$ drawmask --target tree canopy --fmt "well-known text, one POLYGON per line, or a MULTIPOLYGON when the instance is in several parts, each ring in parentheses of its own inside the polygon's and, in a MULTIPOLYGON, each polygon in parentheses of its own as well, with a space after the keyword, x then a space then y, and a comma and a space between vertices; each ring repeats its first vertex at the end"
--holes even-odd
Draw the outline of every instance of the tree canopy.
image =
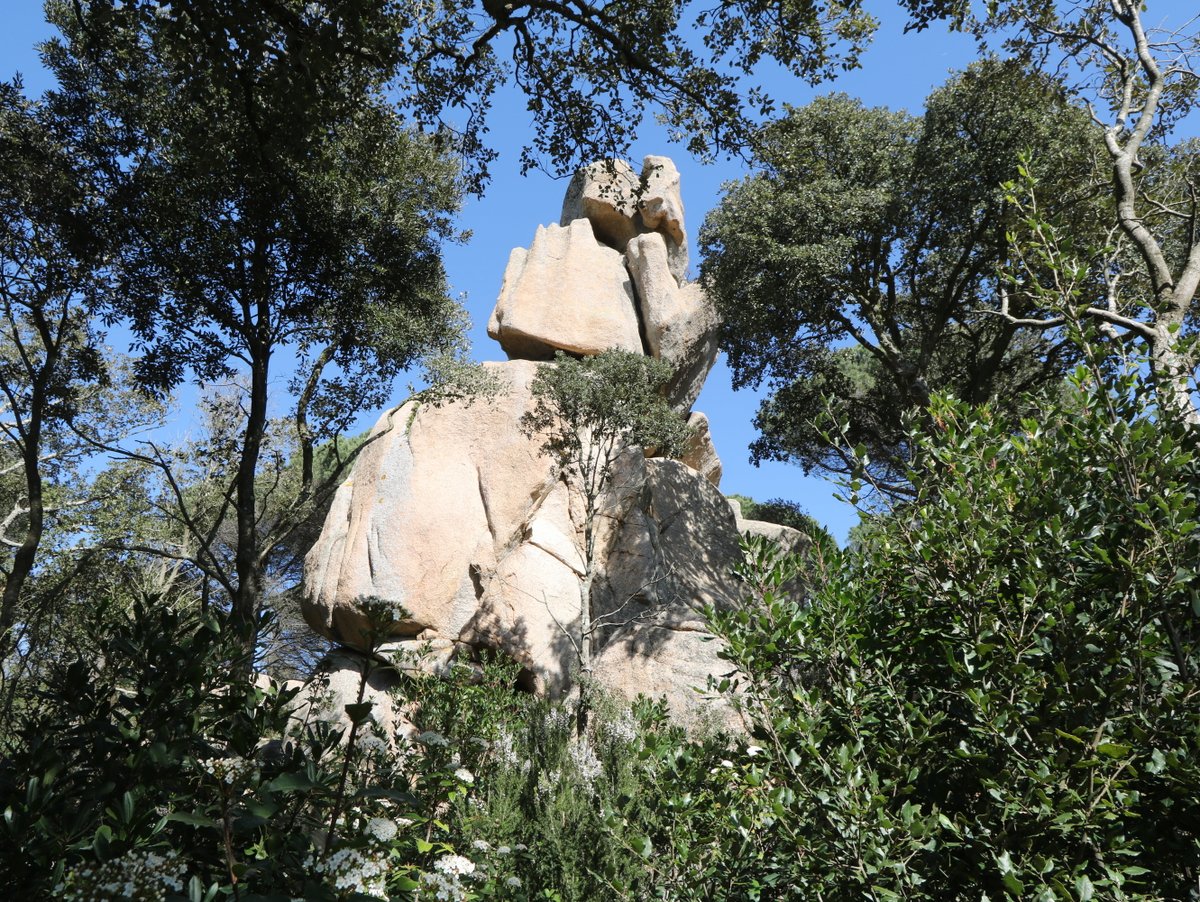
POLYGON ((1195 301, 1200 282, 1200 242, 1195 227, 1200 208, 1196 141, 1174 136, 1173 129, 1200 105, 1200 36, 1194 17, 1183 21, 1157 18, 1150 5, 1126 0, 1090 0, 1068 3, 1051 0, 1025 0, 976 8, 964 0, 902 0, 919 28, 939 18, 1055 75, 1087 107, 1102 141, 1111 205, 1110 234, 1099 243, 1045 211, 1053 190, 1035 175, 1026 178, 1017 197, 1026 231, 1019 242, 1030 251, 1012 262, 1009 280, 1017 304, 1002 296, 1000 314, 1011 324, 1042 331, 1073 325, 1097 329, 1120 347, 1132 345, 1146 352, 1159 401, 1192 420, 1200 420, 1192 395, 1200 356, 1195 301), (1036 258, 1064 277, 1044 283, 1029 264, 1036 258))
MULTIPOLYGON (((47 9, 64 36, 47 43, 44 56, 59 82, 49 102, 72 113, 114 197, 106 216, 114 290, 102 297, 107 318, 126 322, 140 345, 136 371, 147 388, 167 393, 186 379, 235 382, 244 392, 224 504, 236 514, 237 536, 232 571, 212 550, 212 528, 194 523, 197 565, 229 593, 242 624, 255 622, 266 559, 289 524, 263 521, 257 482, 269 421, 284 401, 278 396, 282 378, 304 465, 301 501, 313 493, 313 444, 336 437, 359 412, 387 402, 394 377, 425 352, 450 349, 459 339, 463 314, 448 296, 439 245, 454 237, 451 220, 461 191, 455 164, 427 137, 408 127, 385 98, 377 61, 346 52, 346 33, 329 42, 318 27, 294 35, 269 16, 241 15, 207 3, 188 10, 136 3, 51 4, 47 9), (280 352, 298 364, 280 370, 280 352)), ((161 455, 148 454, 147 462, 166 465, 161 455)), ((306 8, 283 3, 278 10, 306 8)))
POLYGON ((1029 336, 997 315, 1000 268, 1008 261, 1015 212, 1001 185, 1017 176, 1022 150, 1036 147, 1055 210, 1087 235, 1101 235, 1101 205, 1096 201, 1095 140, 1086 112, 1071 104, 1055 81, 1012 62, 989 59, 973 65, 930 96, 923 117, 871 107, 842 94, 823 97, 763 129, 756 147, 757 172, 730 187, 701 230, 702 276, 724 317, 722 340, 738 386, 766 383, 773 390, 757 416, 761 437, 752 448, 756 459, 794 459, 807 468, 842 469, 843 462, 818 425, 826 411, 844 430, 844 438, 869 449, 881 479, 893 481, 905 468, 904 414, 927 405, 932 390, 950 391, 972 402, 1009 397, 1060 376, 1073 357, 1069 347, 1050 334, 1029 336))

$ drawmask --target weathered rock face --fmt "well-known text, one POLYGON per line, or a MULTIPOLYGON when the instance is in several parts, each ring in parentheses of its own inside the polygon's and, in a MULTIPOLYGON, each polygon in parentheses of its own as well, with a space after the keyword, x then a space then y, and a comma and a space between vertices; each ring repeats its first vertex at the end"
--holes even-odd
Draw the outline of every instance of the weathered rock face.
MULTIPOLYGON (((490 366, 508 378, 510 388, 495 400, 413 410, 410 404, 381 421, 349 480, 338 491, 321 537, 307 559, 304 612, 312 628, 341 643, 367 651, 372 628, 364 600, 377 597, 404 604, 409 616, 391 625, 396 645, 431 645, 443 665, 458 649, 496 647, 522 663, 533 686, 551 692, 565 691, 578 658, 571 642, 580 617, 580 585, 584 570, 580 496, 539 452, 540 440, 523 435, 518 426, 521 414, 533 405, 528 388, 537 364, 512 361, 490 366)), ((597 641, 602 650, 611 641, 654 647, 660 662, 677 655, 668 648, 675 635, 703 630, 698 610, 705 604, 727 604, 736 596, 727 574, 738 553, 733 513, 713 486, 676 461, 646 460, 638 450, 628 450, 607 498, 599 543, 604 552, 593 589, 593 616, 611 625, 597 641)), ((720 667, 710 643, 693 667, 720 667)), ((602 680, 620 688, 609 664, 602 680)))
POLYGON ((515 249, 510 257, 498 301, 488 324, 488 332, 512 358, 549 359, 556 349, 583 355, 597 354, 612 347, 644 353, 632 284, 619 252, 598 242, 588 219, 577 219, 565 226, 539 227, 529 250, 515 249))
POLYGON ((568 186, 559 223, 563 228, 580 219, 590 220, 597 239, 623 252, 629 240, 639 233, 638 209, 636 197, 640 184, 639 177, 628 163, 622 160, 594 162, 577 172, 568 186))
POLYGON ((711 482, 715 486, 719 488, 723 467, 712 441, 707 415, 697 411, 690 414, 687 423, 690 431, 679 459, 689 467, 711 482))
POLYGON ((648 348, 651 355, 670 361, 675 372, 668 389, 673 404, 682 411, 689 410, 699 395, 708 374, 716 360, 719 318, 714 307, 698 284, 687 283, 680 287, 668 270, 667 240, 657 233, 648 233, 631 240, 627 249, 627 262, 638 298, 648 348))
POLYGON ((644 158, 641 180, 644 187, 638 206, 644 226, 664 235, 668 252, 669 268, 680 286, 684 283, 688 266, 688 252, 679 171, 668 157, 651 155, 644 158))
MULTIPOLYGON (((530 407, 529 384, 536 371, 536 362, 516 361, 488 365, 508 379, 510 389, 488 402, 421 409, 411 402, 383 417, 372 432, 372 443, 362 451, 350 477, 336 493, 321 538, 306 559, 304 614, 315 630, 345 645, 362 648, 369 644, 371 625, 361 602, 374 596, 403 604, 409 615, 390 627, 396 637, 414 637, 430 629, 443 639, 457 640, 478 612, 481 574, 497 568, 499 554, 541 509, 558 485, 551 463, 519 429, 520 418, 530 407)), ((559 528, 573 533, 574 526, 559 523, 559 528)))

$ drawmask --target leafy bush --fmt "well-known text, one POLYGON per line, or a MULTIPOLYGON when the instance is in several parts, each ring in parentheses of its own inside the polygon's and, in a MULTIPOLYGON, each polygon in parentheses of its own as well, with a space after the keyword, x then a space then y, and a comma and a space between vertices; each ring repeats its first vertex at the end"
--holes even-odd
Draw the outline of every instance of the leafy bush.
MULTIPOLYGON (((462 856, 442 818, 471 795, 475 779, 445 738, 429 732, 413 743, 383 734, 373 722, 370 703, 348 703, 349 730, 338 729, 316 717, 297 722, 296 688, 263 687, 240 678, 239 645, 224 618, 155 598, 140 601, 109 636, 103 661, 69 660, 51 671, 39 706, 6 739, 0 793, 5 838, 0 855, 0 885, 20 889, 27 898, 173 899, 212 900, 217 898, 333 900, 446 892, 461 899, 468 874, 475 894, 504 891, 500 864, 462 856)), ((98 621, 109 631, 114 619, 107 615, 98 621)))
POLYGON ((653 779, 665 748, 681 748, 686 740, 681 729, 668 724, 665 704, 641 701, 633 707, 593 690, 592 710, 585 733, 580 737, 574 703, 545 700, 511 692, 518 668, 510 662, 487 660, 474 681, 447 681, 425 676, 414 692, 421 700, 421 724, 442 733, 478 777, 475 793, 446 812, 447 839, 491 855, 502 849, 511 874, 530 897, 579 902, 601 898, 646 898, 645 886, 654 878, 647 836, 659 819, 661 806, 653 779))
POLYGON ((32 898, 198 900, 409 898, 595 899, 641 883, 646 869, 645 824, 653 820, 652 802, 643 792, 645 764, 659 758, 641 739, 678 744, 682 734, 666 725, 663 706, 641 705, 638 716, 599 695, 587 734, 578 738, 573 708, 514 691, 518 665, 497 658, 457 669, 449 679, 421 675, 404 684, 395 703, 417 709, 423 732, 413 741, 380 732, 363 700, 345 705, 351 726, 342 730, 298 707, 297 688, 243 681, 240 646, 220 615, 201 615, 191 604, 157 597, 141 599, 128 611, 97 610, 93 625, 105 638, 103 660, 69 660, 51 668, 39 701, 5 738, 0 787, 4 842, 0 847, 0 883, 32 898))
POLYGON ((689 845, 707 854, 684 856, 676 834, 656 837, 686 865, 676 877, 671 898, 986 899, 1194 899, 1200 889, 1200 695, 1200 597, 1196 578, 1198 471, 1194 432, 1145 408, 1136 374, 1097 385, 1081 374, 1070 392, 1015 425, 983 409, 939 399, 930 411, 937 429, 914 440, 922 469, 911 474, 916 498, 877 521, 807 605, 781 592, 788 561, 759 559, 755 598, 740 610, 712 613, 712 629, 729 643, 728 658, 740 671, 720 687, 738 693, 755 726, 747 743, 726 747, 722 763, 700 753, 675 767, 666 799, 687 798, 689 845))

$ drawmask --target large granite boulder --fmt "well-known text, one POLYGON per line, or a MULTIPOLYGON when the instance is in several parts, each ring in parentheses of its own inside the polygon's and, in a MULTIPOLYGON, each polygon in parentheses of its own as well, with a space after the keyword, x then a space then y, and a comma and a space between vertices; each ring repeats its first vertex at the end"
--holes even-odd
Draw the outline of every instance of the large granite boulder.
POLYGON ((683 411, 689 410, 699 395, 707 376, 715 362, 718 350, 717 342, 720 319, 714 306, 698 283, 677 284, 668 267, 667 240, 657 232, 639 235, 628 243, 626 258, 641 312, 647 347, 651 355, 671 362, 674 372, 667 390, 672 403, 683 411))
POLYGON ((613 347, 644 354, 634 291, 620 252, 597 241, 589 219, 577 219, 564 226, 539 226, 530 249, 515 248, 510 256, 499 297, 488 324, 488 335, 497 340, 512 359, 550 359, 557 349, 580 355, 592 355, 613 347))
MULTIPOLYGON (((375 639, 368 601, 374 597, 401 605, 408 615, 389 624, 386 631, 394 638, 415 638, 427 631, 450 640, 460 637, 478 614, 482 572, 492 572, 536 516, 563 511, 553 465, 519 427, 520 417, 532 407, 529 386, 538 364, 526 360, 486 366, 507 379, 509 389, 486 401, 430 407, 412 401, 382 416, 348 478, 335 495, 320 538, 306 559, 303 611, 310 625, 318 632, 350 647, 367 648, 375 639)), ((554 556, 547 553, 532 578, 560 581, 554 556)), ((574 533, 570 521, 556 523, 558 530, 574 533)))
MULTIPOLYGON (((488 366, 506 378, 509 388, 494 399, 432 407, 406 405, 384 417, 334 500, 321 536, 306 560, 305 616, 314 629, 340 643, 366 650, 376 645, 433 648, 440 668, 455 653, 484 647, 501 649, 524 666, 526 684, 554 695, 568 691, 576 668, 581 579, 585 573, 582 494, 540 452, 541 439, 523 433, 520 416, 532 407, 530 387, 537 363, 513 361, 488 366), (370 612, 382 602, 403 605, 406 615, 385 625, 390 636, 379 638, 370 612)), ((592 616, 604 627, 596 633, 597 679, 630 694, 640 687, 618 676, 615 662, 631 648, 650 649, 662 668, 652 691, 665 693, 673 706, 691 718, 702 703, 693 688, 704 683, 695 674, 721 672, 716 643, 696 643, 704 631, 701 607, 733 603, 737 590, 728 572, 739 554, 733 512, 709 481, 679 462, 647 458, 633 448, 624 451, 610 490, 602 500, 598 528, 599 559, 591 599, 592 616), (680 665, 678 681, 670 683, 671 660, 680 665), (604 651, 613 642, 625 651, 604 651)))
MULTIPOLYGON (((681 418, 688 415, 717 356, 718 314, 698 284, 686 282, 687 240, 678 169, 665 157, 646 157, 640 174, 623 162, 596 163, 580 171, 568 187, 560 224, 539 228, 530 247, 513 250, 488 330, 511 360, 487 365, 507 386, 493 398, 431 406, 411 401, 381 418, 347 480, 336 493, 321 536, 307 557, 303 611, 312 628, 349 649, 330 671, 330 685, 344 697, 367 653, 392 663, 391 676, 405 670, 444 672, 486 648, 500 649, 522 664, 524 686, 558 696, 572 690, 578 675, 583 610, 591 619, 592 678, 624 696, 665 694, 678 720, 738 726, 732 707, 703 693, 709 679, 729 671, 706 629, 704 610, 738 604, 739 587, 733 578, 742 530, 772 535, 796 544, 799 532, 739 518, 717 489, 722 469, 703 414, 690 412, 692 433, 679 461, 647 457, 644 448, 622 448, 592 521, 596 552, 590 574, 585 548, 586 495, 541 452, 542 437, 526 435, 521 418, 535 406, 530 387, 538 365, 559 351, 588 356, 614 347, 662 358, 673 365, 667 395, 681 418)), ((380 723, 403 733, 403 719, 381 710, 380 723)))

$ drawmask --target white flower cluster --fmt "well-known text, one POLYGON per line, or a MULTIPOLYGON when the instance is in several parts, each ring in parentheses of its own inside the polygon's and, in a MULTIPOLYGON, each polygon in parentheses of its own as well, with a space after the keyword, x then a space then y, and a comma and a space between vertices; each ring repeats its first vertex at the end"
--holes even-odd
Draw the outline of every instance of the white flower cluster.
POLYGON ((387 899, 386 881, 387 865, 386 856, 349 848, 343 848, 326 857, 311 856, 307 863, 314 874, 332 881, 333 888, 340 890, 351 890, 362 894, 387 899))
POLYGON ((475 779, 473 773, 466 768, 460 767, 454 773, 454 777, 461 782, 468 785, 472 785, 475 779))
POLYGON ((462 882, 462 878, 475 875, 476 864, 463 856, 451 854, 442 856, 434 865, 433 871, 421 875, 422 896, 444 902, 458 902, 465 899, 467 891, 462 882))
MULTIPOLYGON (((356 745, 360 750, 369 754, 373 753, 384 754, 388 752, 388 745, 385 739, 376 733, 373 729, 367 728, 363 728, 357 735, 356 740, 356 745)), ((370 725, 364 725, 366 727, 370 725)))
POLYGON ((376 840, 384 843, 389 842, 396 837, 400 827, 397 821, 389 818, 373 817, 367 821, 366 832, 376 840))
POLYGON ((250 759, 239 757, 197 759, 197 766, 203 771, 221 782, 231 785, 246 780, 253 772, 255 768, 255 762, 250 759))
POLYGON ((546 714, 545 723, 548 729, 553 730, 561 730, 571 725, 573 718, 572 712, 564 705, 558 705, 549 709, 546 714))
POLYGON ((440 902, 456 902, 465 898, 466 890, 462 885, 458 878, 434 872, 426 872, 421 875, 420 881, 422 898, 434 899, 440 902))
POLYGON ((569 755, 579 777, 589 786, 603 775, 603 767, 590 742, 584 737, 571 744, 569 748, 569 755))
POLYGON ((633 743, 637 738, 637 726, 632 715, 629 711, 625 711, 618 717, 605 723, 604 729, 610 740, 625 743, 633 743))
POLYGON ((461 855, 450 854, 440 857, 434 866, 435 871, 453 876, 469 876, 475 872, 476 866, 471 860, 461 855))
POLYGON ((507 730, 502 728, 496 740, 491 744, 491 748, 498 760, 509 765, 517 765, 519 761, 516 750, 514 736, 507 730))
POLYGON ((54 898, 69 902, 125 902, 165 902, 168 892, 181 893, 183 889, 184 867, 173 850, 165 854, 133 851, 101 865, 81 866, 66 873, 62 882, 54 890, 54 898))
POLYGON ((438 733, 433 731, 426 731, 418 734, 417 741, 421 744, 432 747, 445 747, 449 745, 449 740, 445 737, 438 733))
POLYGON ((562 776, 562 772, 556 768, 548 771, 543 770, 538 773, 537 783, 535 789, 538 799, 546 799, 553 795, 558 789, 562 776))

